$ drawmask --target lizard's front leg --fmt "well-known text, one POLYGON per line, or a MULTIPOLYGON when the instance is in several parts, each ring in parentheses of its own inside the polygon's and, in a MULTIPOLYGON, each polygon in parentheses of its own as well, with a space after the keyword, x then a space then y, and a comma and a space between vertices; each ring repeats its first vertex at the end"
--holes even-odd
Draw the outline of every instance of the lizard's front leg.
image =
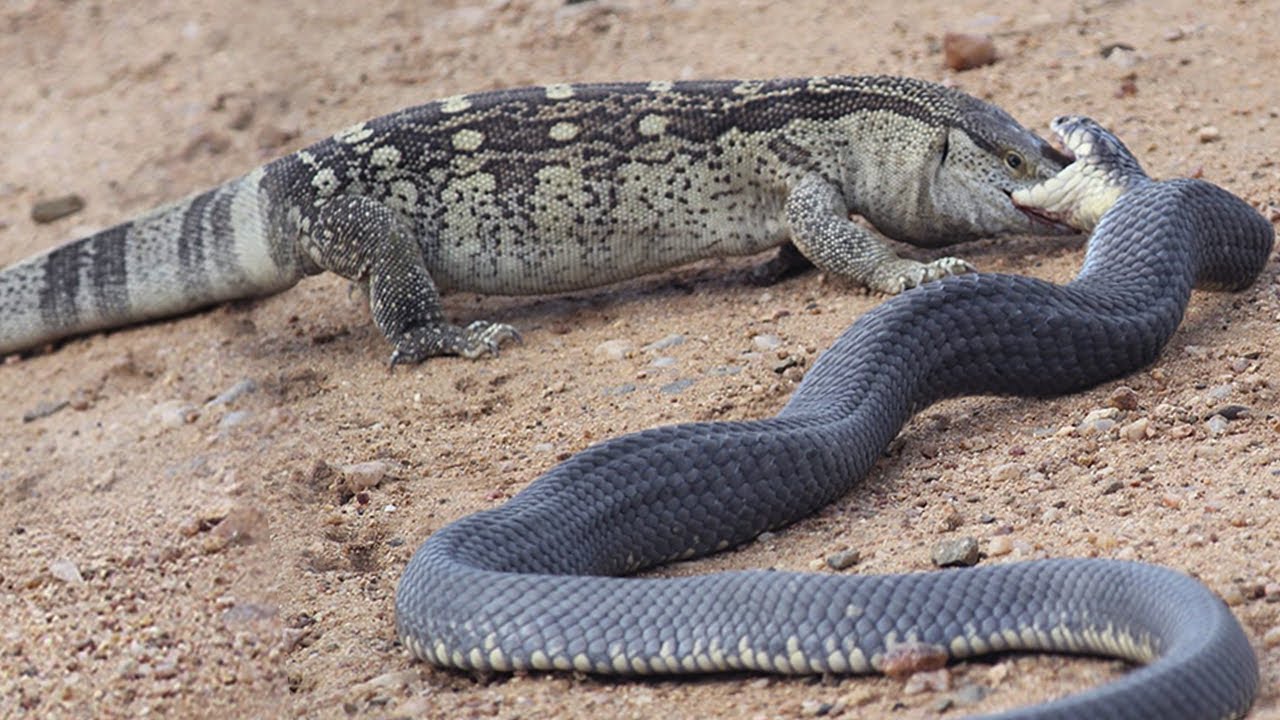
POLYGON ((432 356, 456 355, 474 359, 486 354, 497 354, 501 342, 520 337, 510 325, 478 321, 464 328, 445 322, 439 293, 427 270, 420 247, 403 217, 375 200, 363 196, 343 195, 328 200, 316 212, 310 231, 303 241, 304 248, 317 265, 367 287, 374 322, 394 348, 390 361, 392 365, 420 362, 432 356))
POLYGON ((926 282, 950 275, 974 271, 973 267, 965 261, 954 257, 946 257, 926 263, 898 257, 882 238, 849 219, 849 210, 838 189, 815 173, 804 177, 792 190, 786 202, 786 215, 797 248, 819 268, 879 292, 896 294, 926 282))

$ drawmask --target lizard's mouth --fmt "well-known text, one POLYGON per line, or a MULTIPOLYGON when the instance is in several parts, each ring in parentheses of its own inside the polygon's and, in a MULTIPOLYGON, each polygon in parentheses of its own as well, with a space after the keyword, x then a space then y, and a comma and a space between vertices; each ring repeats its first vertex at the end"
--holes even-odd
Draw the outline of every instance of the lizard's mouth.
POLYGON ((1011 191, 1006 191, 1013 206, 1027 217, 1035 225, 1043 228, 1055 234, 1067 234, 1080 232, 1080 229, 1069 224, 1061 214, 1049 211, 1038 207, 1023 205, 1014 199, 1011 191))
MULTIPOLYGON (((1081 229, 1069 223, 1065 213, 1052 212, 1044 208, 1021 204, 1013 196, 1013 192, 1007 192, 1010 198, 1010 202, 1036 225, 1046 226, 1057 232, 1080 232, 1081 229)), ((1061 135, 1055 131, 1049 144, 1049 149, 1061 156, 1060 160, 1065 167, 1078 160, 1075 153, 1066 145, 1061 135)))

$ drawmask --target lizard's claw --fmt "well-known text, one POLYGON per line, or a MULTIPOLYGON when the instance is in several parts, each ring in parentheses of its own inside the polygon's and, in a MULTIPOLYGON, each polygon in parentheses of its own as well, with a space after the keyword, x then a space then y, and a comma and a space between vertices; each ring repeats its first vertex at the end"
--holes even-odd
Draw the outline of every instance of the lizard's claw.
POLYGON ((956 257, 944 257, 928 263, 922 263, 907 259, 899 259, 883 266, 869 282, 869 288, 887 294, 897 294, 925 283, 937 280, 950 275, 956 275, 976 271, 975 267, 966 261, 956 257))
POLYGON ((452 325, 442 325, 415 328, 404 333, 394 341, 395 347, 390 358, 390 368, 403 364, 417 364, 433 356, 452 355, 473 359, 488 355, 495 356, 499 354, 500 345, 509 340, 522 341, 520 334, 513 326, 485 321, 476 321, 464 328, 452 325))

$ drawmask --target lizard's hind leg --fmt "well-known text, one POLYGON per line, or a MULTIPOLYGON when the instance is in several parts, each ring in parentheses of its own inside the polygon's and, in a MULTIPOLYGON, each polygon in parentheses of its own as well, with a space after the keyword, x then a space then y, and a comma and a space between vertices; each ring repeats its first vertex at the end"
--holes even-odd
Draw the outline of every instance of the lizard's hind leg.
POLYGON ((314 224, 305 243, 308 253, 319 266, 367 286, 374 322, 393 347, 390 364, 417 363, 434 356, 455 355, 473 359, 486 354, 497 354, 499 346, 504 340, 519 339, 517 331, 509 325, 477 320, 465 328, 446 323, 438 291, 427 270, 420 247, 408 223, 397 213, 374 199, 352 195, 341 195, 328 200, 317 211, 314 224))

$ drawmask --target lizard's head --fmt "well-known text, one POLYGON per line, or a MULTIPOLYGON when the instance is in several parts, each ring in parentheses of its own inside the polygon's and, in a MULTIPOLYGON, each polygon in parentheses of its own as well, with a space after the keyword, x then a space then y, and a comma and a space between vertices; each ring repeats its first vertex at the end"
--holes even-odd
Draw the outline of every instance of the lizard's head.
POLYGON ((957 227, 952 231, 960 235, 967 229, 970 235, 988 236, 1007 233, 1058 234, 1073 232, 1072 228, 1055 218, 1023 208, 1012 200, 1013 193, 1033 186, 1056 175, 1073 159, 1022 126, 999 107, 961 94, 959 121, 948 128, 940 151, 930 193, 931 199, 945 217, 964 217, 969 227, 957 227))

